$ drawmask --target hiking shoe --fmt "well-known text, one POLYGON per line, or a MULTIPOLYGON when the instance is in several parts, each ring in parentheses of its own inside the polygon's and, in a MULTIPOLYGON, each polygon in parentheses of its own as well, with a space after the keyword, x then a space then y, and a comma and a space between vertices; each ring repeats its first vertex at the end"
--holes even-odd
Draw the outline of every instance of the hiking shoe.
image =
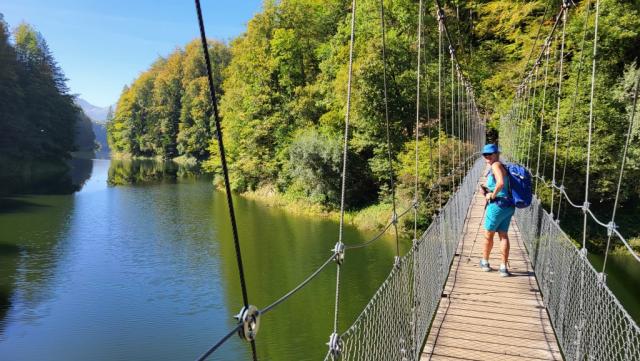
POLYGON ((481 260, 479 264, 480 269, 484 272, 488 272, 491 271, 491 268, 489 263, 483 260, 481 260))
POLYGON ((506 266, 500 266, 499 271, 500 276, 503 277, 507 277, 511 275, 506 266))

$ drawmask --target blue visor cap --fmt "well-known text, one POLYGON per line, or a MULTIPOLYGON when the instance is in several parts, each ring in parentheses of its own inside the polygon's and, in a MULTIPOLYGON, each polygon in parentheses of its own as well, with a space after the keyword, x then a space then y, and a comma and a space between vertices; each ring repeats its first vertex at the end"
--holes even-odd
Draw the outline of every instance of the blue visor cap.
POLYGON ((482 154, 491 154, 499 152, 498 146, 494 144, 485 144, 482 150, 482 154))

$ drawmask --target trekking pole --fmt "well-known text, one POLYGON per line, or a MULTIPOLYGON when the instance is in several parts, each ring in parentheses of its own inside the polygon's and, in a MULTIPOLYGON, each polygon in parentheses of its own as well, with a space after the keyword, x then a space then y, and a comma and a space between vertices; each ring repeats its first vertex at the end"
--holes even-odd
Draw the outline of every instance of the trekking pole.
POLYGON ((470 262, 472 253, 476 242, 477 240, 480 228, 482 225, 482 220, 484 219, 486 212, 487 207, 489 202, 488 203, 485 199, 485 204, 483 209, 483 213, 478 226, 471 249, 468 255, 466 263, 468 264, 470 262))

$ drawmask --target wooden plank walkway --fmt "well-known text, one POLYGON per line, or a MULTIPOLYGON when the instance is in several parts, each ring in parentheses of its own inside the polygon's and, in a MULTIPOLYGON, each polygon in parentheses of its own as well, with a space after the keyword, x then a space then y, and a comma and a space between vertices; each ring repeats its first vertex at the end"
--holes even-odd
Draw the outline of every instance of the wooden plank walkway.
POLYGON ((490 262, 493 272, 481 272, 478 266, 484 241, 483 217, 484 199, 478 191, 473 201, 463 235, 463 239, 458 248, 445 289, 444 295, 441 301, 421 356, 421 361, 430 360, 563 360, 539 290, 538 286, 517 226, 513 220, 509 232, 511 246, 510 255, 510 270, 513 276, 504 278, 499 276, 497 269, 500 264, 500 252, 498 235, 496 233, 490 262), (467 260, 475 238, 476 241, 470 261, 467 260))

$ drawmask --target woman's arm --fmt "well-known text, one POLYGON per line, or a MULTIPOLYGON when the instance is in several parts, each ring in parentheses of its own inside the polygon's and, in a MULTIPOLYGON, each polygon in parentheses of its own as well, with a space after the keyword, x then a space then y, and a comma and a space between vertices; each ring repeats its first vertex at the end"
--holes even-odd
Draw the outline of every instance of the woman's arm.
POLYGON ((492 165, 492 172, 494 176, 496 181, 496 185, 493 192, 490 195, 491 199, 495 199, 497 195, 502 189, 504 186, 504 180, 503 167, 501 163, 496 161, 492 165))

